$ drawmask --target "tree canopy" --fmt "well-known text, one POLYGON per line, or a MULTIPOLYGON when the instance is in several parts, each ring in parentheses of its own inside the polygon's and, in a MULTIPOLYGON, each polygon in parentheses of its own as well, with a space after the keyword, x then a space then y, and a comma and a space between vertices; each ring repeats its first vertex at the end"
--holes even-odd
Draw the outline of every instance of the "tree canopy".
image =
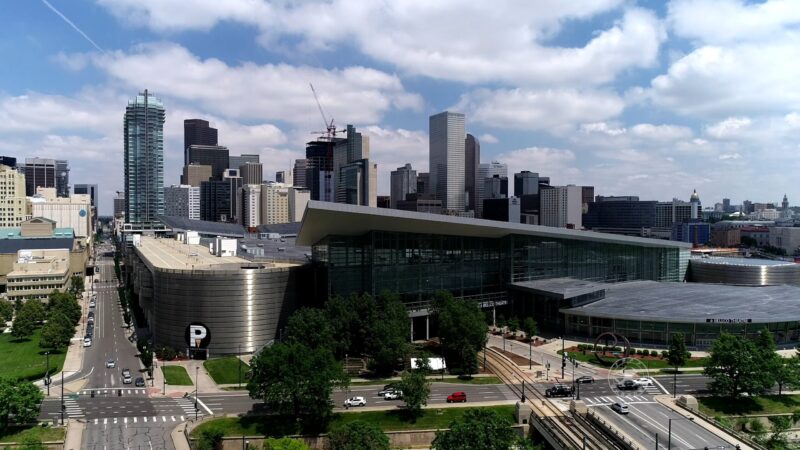
POLYGON ((377 450, 390 450, 389 438, 376 425, 361 421, 354 421, 336 427, 331 430, 329 434, 329 446, 330 450, 360 450, 364 449, 377 450))
POLYGON ((464 414, 463 419, 452 422, 449 430, 437 432, 432 447, 438 450, 491 450, 512 448, 517 440, 509 419, 503 417, 493 410, 485 409, 471 409, 464 414))
POLYGON ((39 406, 43 399, 43 394, 33 383, 27 382, 22 382, 8 378, 0 378, 0 431, 6 429, 10 423, 24 424, 36 421, 39 411, 39 406))
POLYGON ((324 426, 331 417, 333 405, 330 398, 334 387, 346 387, 349 381, 341 366, 335 359, 329 349, 323 348, 312 349, 298 343, 278 344, 265 348, 251 360, 251 376, 247 386, 252 398, 263 400, 267 407, 279 414, 292 416, 311 428, 324 426))
POLYGON ((413 420, 422 414, 422 407, 426 405, 431 392, 431 383, 427 380, 428 370, 424 369, 410 370, 403 373, 399 388, 403 393, 403 397, 406 407, 406 411, 413 420))
POLYGON ((9 301, 5 299, 0 299, 0 321, 9 321, 13 318, 14 309, 13 304, 9 301))
POLYGON ((74 324, 62 311, 54 311, 49 315, 48 320, 42 328, 42 331, 39 346, 43 348, 51 348, 56 349, 68 346, 71 339, 74 334, 74 324))
POLYGON ((709 353, 708 361, 704 370, 704 374, 713 379, 709 384, 710 389, 716 393, 736 399, 743 393, 759 393, 773 384, 765 385, 765 378, 762 372, 763 368, 761 359, 763 354, 753 341, 746 338, 722 332, 717 340, 713 343, 709 353))
POLYGON ((667 356, 667 359, 670 365, 676 368, 684 366, 690 358, 690 353, 686 350, 685 338, 682 333, 673 333, 667 356))
POLYGON ((324 310, 316 308, 301 308, 293 313, 289 318, 286 329, 285 338, 286 342, 302 344, 310 348, 327 348, 334 350, 336 346, 334 339, 332 326, 329 318, 324 310))
POLYGON ((384 293, 375 298, 375 307, 374 320, 368 324, 368 335, 365 347, 367 352, 371 357, 371 368, 379 375, 390 375, 408 353, 409 349, 408 325, 409 319, 405 306, 397 295, 384 293))
POLYGON ((477 361, 477 352, 484 347, 487 340, 486 327, 483 314, 477 304, 461 300, 455 300, 450 292, 443 291, 436 294, 434 301, 434 307, 439 323, 439 333, 447 365, 451 371, 461 371, 465 373, 469 373, 463 362, 477 361))

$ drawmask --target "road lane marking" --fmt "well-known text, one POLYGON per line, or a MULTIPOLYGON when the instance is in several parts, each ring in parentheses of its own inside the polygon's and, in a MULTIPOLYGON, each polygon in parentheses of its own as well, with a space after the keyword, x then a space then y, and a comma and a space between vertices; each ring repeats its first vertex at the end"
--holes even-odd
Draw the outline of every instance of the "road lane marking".
POLYGON ((195 398, 196 401, 207 411, 209 415, 213 415, 213 413, 210 408, 207 407, 199 398, 195 398))

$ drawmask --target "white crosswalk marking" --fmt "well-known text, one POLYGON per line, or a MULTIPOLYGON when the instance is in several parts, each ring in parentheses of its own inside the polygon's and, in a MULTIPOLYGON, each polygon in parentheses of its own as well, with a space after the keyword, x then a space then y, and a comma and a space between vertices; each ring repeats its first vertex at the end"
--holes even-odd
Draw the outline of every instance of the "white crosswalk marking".
POLYGON ((103 424, 106 425, 107 423, 107 418, 104 418, 103 420, 103 424))
POLYGON ((147 417, 145 417, 147 416, 143 417, 144 422, 147 422, 147 417))
POLYGON ((180 416, 180 420, 181 422, 185 421, 184 416, 180 416))
POLYGON ((123 421, 126 425, 127 424, 127 417, 123 419, 123 421))
POLYGON ((114 424, 117 424, 117 418, 115 417, 113 421, 114 424))
POLYGON ((98 424, 99 419, 95 418, 94 420, 94 424, 98 424))
POLYGON ((173 421, 175 421, 175 417, 173 416, 171 416, 171 421, 175 422, 173 421))
POLYGON ((135 423, 137 423, 137 419, 135 416, 133 419, 134 424, 135 423))
POLYGON ((164 422, 168 421, 166 419, 166 416, 162 416, 162 421, 164 422))

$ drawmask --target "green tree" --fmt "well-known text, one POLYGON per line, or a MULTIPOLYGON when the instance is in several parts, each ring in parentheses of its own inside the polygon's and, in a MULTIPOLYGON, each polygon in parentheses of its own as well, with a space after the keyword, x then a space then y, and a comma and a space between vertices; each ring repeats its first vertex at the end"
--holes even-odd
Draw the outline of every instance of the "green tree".
POLYGON ((760 357, 756 346, 751 340, 723 332, 713 344, 703 374, 713 379, 709 385, 710 389, 716 393, 736 399, 743 393, 753 393, 760 392, 762 388, 761 376, 757 373, 761 370, 760 357))
POLYGON ((49 348, 56 349, 68 346, 71 339, 75 333, 74 326, 71 320, 60 311, 55 311, 49 315, 48 320, 42 328, 42 331, 39 346, 43 348, 49 348))
POLYGON ((370 363, 370 368, 379 375, 390 375, 398 365, 407 355, 409 351, 408 322, 409 320, 407 310, 398 295, 383 293, 376 298, 376 309, 374 318, 369 325, 366 346, 367 353, 371 356, 370 363))
POLYGON ((44 397, 42 393, 32 382, 22 382, 8 378, 0 378, 0 431, 5 430, 12 421, 18 424, 27 424, 35 421, 39 413, 39 406, 44 397))
POLYGON ((214 428, 200 430, 196 443, 196 450, 216 450, 224 437, 224 433, 222 430, 214 428))
POLYGON ((80 320, 82 313, 81 307, 74 294, 68 293, 64 293, 54 290, 50 295, 48 306, 48 314, 52 315, 55 312, 59 312, 68 317, 73 325, 77 324, 80 320))
POLYGON ((758 391, 760 393, 769 390, 776 382, 776 375, 783 365, 783 358, 778 354, 773 334, 765 327, 759 333, 758 337, 755 343, 758 354, 758 358, 759 370, 755 373, 756 380, 760 385, 758 391))
POLYGON ((507 324, 509 333, 510 332, 516 334, 520 327, 520 323, 517 317, 513 316, 508 320, 507 324))
POLYGON ((305 444, 302 440, 289 438, 268 438, 264 441, 263 448, 265 450, 311 450, 309 446, 305 444))
POLYGON ((483 348, 487 340, 484 316, 476 303, 454 299, 450 292, 437 292, 434 302, 434 307, 439 323, 439 334, 442 341, 442 346, 447 363, 447 367, 463 371, 465 364, 473 358, 477 359, 477 351, 483 348))
POLYGON ((674 390, 676 389, 678 368, 684 366, 690 358, 690 353, 686 350, 685 336, 681 333, 674 333, 671 338, 671 341, 669 349, 667 353, 667 359, 670 365, 674 368, 673 381, 674 390))
POLYGON ((18 311, 18 314, 23 313, 28 314, 33 321, 37 324, 43 322, 46 318, 46 312, 44 307, 41 301, 36 299, 27 299, 21 306, 18 311))
POLYGON ((427 378, 429 371, 424 368, 414 370, 410 370, 403 373, 399 387, 403 394, 407 414, 414 420, 421 415, 423 406, 427 405, 427 402, 431 392, 431 384, 427 378))
POLYGON ((146 368, 150 369, 152 368, 153 360, 153 353, 150 349, 146 349, 140 353, 140 359, 142 363, 146 368))
POLYGON ((503 417, 493 410, 481 409, 473 409, 466 412, 461 420, 457 420, 451 423, 449 430, 437 432, 432 447, 438 450, 485 450, 508 449, 517 441, 509 419, 503 417))
POLYGON ((354 421, 336 427, 331 430, 329 434, 329 446, 330 450, 361 450, 365 449, 376 450, 390 450, 389 438, 374 424, 361 421, 354 421))
POLYGON ((369 326, 372 322, 375 312, 375 302, 371 296, 367 294, 362 295, 352 294, 348 296, 334 296, 326 302, 325 311, 333 328, 334 341, 337 345, 335 352, 336 356, 343 357, 346 353, 352 355, 360 355, 364 353, 369 331, 369 326))
POLYGON ((69 292, 75 295, 79 295, 83 292, 85 287, 84 282, 84 277, 81 275, 73 275, 70 279, 70 285, 69 292))
POLYGON ((13 318, 14 309, 13 304, 9 301, 5 299, 0 299, 0 321, 5 322, 9 321, 13 318))
POLYGON ((330 319, 324 310, 316 308, 301 308, 293 313, 289 318, 285 333, 285 340, 289 343, 297 343, 302 344, 310 348, 324 348, 335 349, 335 342, 330 319))
POLYGON ((538 333, 538 325, 536 321, 531 317, 527 317, 523 323, 523 330, 528 338, 531 339, 538 333))
MULTIPOLYGON (((12 328, 11 332, 12 336, 18 339, 21 339, 29 337, 33 334, 36 329, 37 323, 34 319, 33 314, 24 308, 21 308, 17 313, 12 324, 12 328)), ((32 300, 37 302, 36 300, 32 300)))
POLYGON ((348 384, 349 379, 329 349, 323 348, 311 349, 301 344, 294 343, 288 344, 279 343, 264 349, 251 360, 251 374, 247 387, 252 398, 263 400, 267 407, 279 414, 291 416, 305 422, 311 428, 324 426, 331 417, 333 405, 330 399, 333 389, 337 387, 345 388, 348 384))
POLYGON ((792 418, 791 416, 770 416, 768 419, 771 425, 771 433, 764 443, 768 449, 772 449, 781 450, 790 448, 786 434, 793 425, 792 418))

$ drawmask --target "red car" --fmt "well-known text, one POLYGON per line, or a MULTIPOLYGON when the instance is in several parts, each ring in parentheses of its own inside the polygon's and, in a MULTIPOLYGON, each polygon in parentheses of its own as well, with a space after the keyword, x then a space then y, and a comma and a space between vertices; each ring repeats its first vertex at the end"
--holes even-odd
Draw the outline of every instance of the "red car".
POLYGON ((467 401, 467 397, 465 392, 455 392, 447 396, 447 403, 456 402, 465 402, 467 401))

